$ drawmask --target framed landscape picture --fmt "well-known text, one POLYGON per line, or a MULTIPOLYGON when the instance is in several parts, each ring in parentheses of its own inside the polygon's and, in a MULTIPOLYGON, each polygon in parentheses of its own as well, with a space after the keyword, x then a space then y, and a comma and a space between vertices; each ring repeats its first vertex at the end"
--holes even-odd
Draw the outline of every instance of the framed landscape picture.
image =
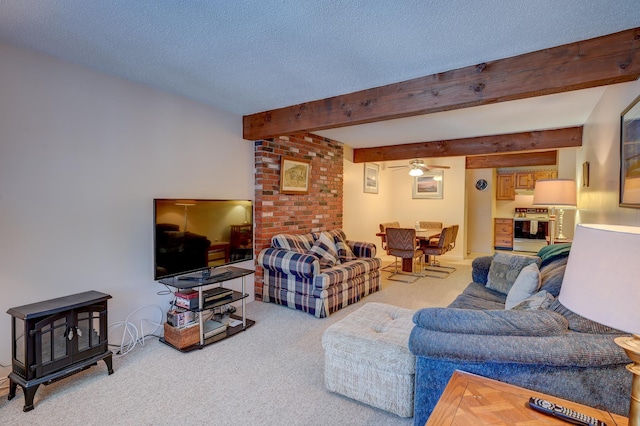
POLYGON ((637 97, 632 103, 621 115, 620 172, 620 191, 619 206, 626 207, 640 208, 640 97, 637 97))
POLYGON ((443 170, 430 170, 425 172, 422 176, 413 177, 413 185, 412 194, 414 199, 443 199, 443 170))
POLYGON ((309 194, 309 189, 310 165, 310 161, 286 156, 281 156, 280 191, 283 194, 309 194))
POLYGON ((372 163, 364 163, 364 174, 363 183, 364 187, 363 189, 365 193, 378 193, 379 175, 379 168, 378 164, 372 163))

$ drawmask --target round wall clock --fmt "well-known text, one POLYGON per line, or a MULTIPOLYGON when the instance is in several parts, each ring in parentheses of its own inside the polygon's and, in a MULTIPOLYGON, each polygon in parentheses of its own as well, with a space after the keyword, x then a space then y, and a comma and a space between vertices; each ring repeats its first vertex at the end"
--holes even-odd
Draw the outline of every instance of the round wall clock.
POLYGON ((486 190, 488 186, 488 182, 484 179, 478 179, 475 184, 476 189, 480 191, 482 191, 486 190))

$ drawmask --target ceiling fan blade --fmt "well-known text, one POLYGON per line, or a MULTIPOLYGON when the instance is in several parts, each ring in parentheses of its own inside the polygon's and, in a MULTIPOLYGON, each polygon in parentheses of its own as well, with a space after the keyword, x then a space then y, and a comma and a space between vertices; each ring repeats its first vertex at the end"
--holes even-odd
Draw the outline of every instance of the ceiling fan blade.
POLYGON ((450 166, 446 166, 432 165, 425 165, 420 168, 427 169, 450 169, 450 166))
POLYGON ((400 166, 389 166, 386 168, 406 168, 411 167, 406 165, 402 165, 400 166))

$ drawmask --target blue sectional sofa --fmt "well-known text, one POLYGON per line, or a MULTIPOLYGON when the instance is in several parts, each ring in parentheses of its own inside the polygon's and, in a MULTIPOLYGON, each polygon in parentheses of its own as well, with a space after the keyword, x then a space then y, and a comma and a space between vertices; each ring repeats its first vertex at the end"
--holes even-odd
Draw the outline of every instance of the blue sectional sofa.
MULTIPOLYGON (((414 325, 409 340, 409 349, 416 357, 416 373, 414 407, 414 425, 424 425, 454 371, 461 370, 606 410, 628 416, 632 375, 625 367, 630 361, 622 349, 613 340, 622 333, 586 319, 568 310, 557 299, 561 286, 570 245, 545 247, 539 254, 540 292, 512 309, 505 309, 506 294, 487 287, 494 257, 480 257, 472 262, 472 283, 446 308, 427 308, 417 311, 414 317, 414 325), (541 306, 529 303, 537 298, 541 306)), ((510 271, 502 271, 505 276, 510 271)))
POLYGON ((257 260, 258 265, 264 269, 263 282, 263 301, 276 303, 314 315, 319 318, 326 317, 338 310, 359 301, 364 297, 380 289, 380 274, 381 260, 375 257, 377 248, 373 243, 350 241, 340 228, 328 231, 302 234, 279 234, 272 237, 271 247, 261 251, 257 260))

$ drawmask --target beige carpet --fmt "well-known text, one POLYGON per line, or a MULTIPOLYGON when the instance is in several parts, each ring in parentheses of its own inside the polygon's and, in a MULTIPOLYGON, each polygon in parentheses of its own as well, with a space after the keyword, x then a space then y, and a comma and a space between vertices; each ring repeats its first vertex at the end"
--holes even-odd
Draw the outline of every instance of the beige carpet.
POLYGON ((430 306, 446 306, 470 281, 470 262, 459 262, 457 271, 447 279, 423 278, 412 284, 383 280, 383 289, 360 302, 323 319, 274 304, 255 302, 247 304, 247 316, 257 323, 245 332, 197 351, 183 354, 159 342, 157 338, 147 338, 145 345, 137 347, 125 356, 114 359, 114 375, 107 375, 104 363, 83 372, 48 386, 40 386, 35 398, 35 410, 23 413, 24 398, 20 387, 14 400, 8 401, 4 390, 0 399, 0 424, 5 425, 201 425, 212 424, 267 425, 412 425, 412 419, 405 419, 327 391, 324 386, 321 336, 326 328, 366 303, 374 301, 415 309, 430 306))

